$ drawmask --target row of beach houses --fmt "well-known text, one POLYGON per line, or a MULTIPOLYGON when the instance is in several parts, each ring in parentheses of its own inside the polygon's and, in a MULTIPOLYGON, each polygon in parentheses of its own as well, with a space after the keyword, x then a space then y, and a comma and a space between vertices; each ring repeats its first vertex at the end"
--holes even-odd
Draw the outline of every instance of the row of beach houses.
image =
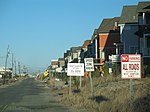
POLYGON ((51 64, 50 69, 57 72, 63 72, 65 71, 67 67, 67 63, 82 63, 84 62, 84 58, 93 58, 94 60, 94 64, 101 72, 104 64, 109 62, 114 63, 119 63, 121 54, 137 54, 135 53, 141 54, 142 58, 142 63, 146 65, 150 65, 150 2, 140 2, 136 5, 131 5, 123 6, 122 11, 120 17, 106 18, 104 18, 98 28, 94 30, 93 34, 92 34, 90 39, 84 41, 83 45, 75 47, 71 47, 70 49, 65 52, 63 57, 56 60, 51 60, 51 64))

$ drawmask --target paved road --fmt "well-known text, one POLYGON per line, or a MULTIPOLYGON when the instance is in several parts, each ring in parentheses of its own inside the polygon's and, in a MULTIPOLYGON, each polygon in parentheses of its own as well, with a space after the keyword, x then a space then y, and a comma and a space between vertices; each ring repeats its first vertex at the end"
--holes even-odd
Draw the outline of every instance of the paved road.
POLYGON ((70 108, 63 105, 56 101, 56 100, 53 94, 50 93, 50 89, 43 86, 43 84, 30 78, 31 79, 26 79, 20 82, 18 82, 14 85, 6 87, 0 87, 0 112, 72 112, 74 111, 70 108))

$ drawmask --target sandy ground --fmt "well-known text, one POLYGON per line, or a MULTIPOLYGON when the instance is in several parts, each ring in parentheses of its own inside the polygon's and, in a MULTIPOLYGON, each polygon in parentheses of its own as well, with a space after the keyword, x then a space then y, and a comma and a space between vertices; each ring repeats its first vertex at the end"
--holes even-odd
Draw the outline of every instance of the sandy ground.
MULTIPOLYGON (((136 80, 133 80, 133 96, 131 99, 130 94, 130 80, 123 80, 119 77, 114 77, 111 76, 107 77, 97 77, 93 79, 93 85, 94 93, 94 97, 91 97, 90 90, 90 83, 89 79, 83 79, 82 88, 81 86, 80 91, 76 91, 76 87, 72 87, 72 93, 73 94, 69 95, 69 87, 63 87, 55 88, 55 85, 52 86, 54 87, 53 90, 54 93, 58 94, 58 100, 63 103, 67 105, 71 106, 77 109, 86 109, 87 111, 98 112, 146 112, 150 111, 150 78, 148 77, 136 80)), ((50 81, 54 83, 54 81, 50 81)))

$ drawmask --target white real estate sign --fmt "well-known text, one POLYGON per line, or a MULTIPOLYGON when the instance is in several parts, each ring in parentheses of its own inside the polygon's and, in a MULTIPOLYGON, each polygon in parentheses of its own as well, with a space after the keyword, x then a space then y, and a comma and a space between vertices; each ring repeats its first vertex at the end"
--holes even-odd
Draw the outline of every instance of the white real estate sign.
POLYGON ((86 58, 84 59, 85 65, 85 70, 88 71, 94 71, 94 69, 93 58, 86 58))
POLYGON ((68 63, 67 68, 67 76, 84 76, 84 63, 68 63))
POLYGON ((141 55, 137 54, 133 55, 135 54, 122 54, 121 57, 121 74, 123 79, 140 79, 141 77, 141 55))

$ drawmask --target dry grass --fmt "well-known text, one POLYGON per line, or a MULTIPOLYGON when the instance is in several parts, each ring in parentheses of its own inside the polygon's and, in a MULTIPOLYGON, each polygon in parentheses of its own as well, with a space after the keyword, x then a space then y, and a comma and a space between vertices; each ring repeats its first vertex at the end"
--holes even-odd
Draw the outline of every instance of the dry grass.
MULTIPOLYGON (((60 92, 64 93, 63 96, 59 96, 59 101, 60 101, 67 105, 70 105, 76 108, 77 109, 84 108, 89 110, 93 112, 146 112, 150 111, 150 78, 145 78, 137 80, 133 80, 133 105, 131 109, 130 102, 130 81, 128 80, 123 80, 119 77, 115 77, 109 76, 107 77, 102 77, 94 78, 93 81, 94 92, 94 96, 95 97, 91 98, 90 93, 90 81, 86 79, 86 80, 83 81, 83 87, 81 88, 81 92, 76 93, 72 93, 71 95, 68 94, 68 90, 69 88, 62 89, 57 91, 59 94, 60 92)), ((75 89, 74 87, 71 88, 75 89)))

